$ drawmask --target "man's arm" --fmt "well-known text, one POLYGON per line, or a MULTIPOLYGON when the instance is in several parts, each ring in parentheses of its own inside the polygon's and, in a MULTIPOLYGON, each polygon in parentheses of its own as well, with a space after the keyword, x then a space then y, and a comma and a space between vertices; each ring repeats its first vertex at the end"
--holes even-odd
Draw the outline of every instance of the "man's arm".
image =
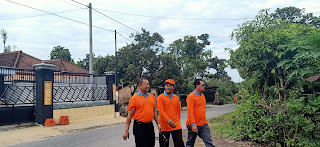
POLYGON ((128 112, 128 114, 126 122, 125 131, 123 137, 124 141, 125 140, 128 138, 129 140, 129 129, 131 122, 132 117, 133 117, 135 112, 128 112))
POLYGON ((161 126, 159 122, 159 117, 157 113, 156 109, 154 109, 154 119, 156 122, 157 123, 159 132, 163 131, 161 130, 161 126))
POLYGON ((158 125, 159 123, 159 117, 157 113, 156 109, 154 109, 154 120, 155 120, 158 125))
POLYGON ((189 97, 188 95, 187 101, 187 105, 188 117, 192 126, 192 131, 196 133, 198 133, 197 126, 195 121, 194 112, 195 107, 193 106, 195 105, 194 102, 195 101, 194 97, 189 97))
POLYGON ((187 107, 188 117, 191 124, 191 125, 195 125, 196 124, 195 119, 194 113, 195 114, 194 108, 195 110, 194 105, 194 98, 192 97, 188 97, 187 100, 187 107))

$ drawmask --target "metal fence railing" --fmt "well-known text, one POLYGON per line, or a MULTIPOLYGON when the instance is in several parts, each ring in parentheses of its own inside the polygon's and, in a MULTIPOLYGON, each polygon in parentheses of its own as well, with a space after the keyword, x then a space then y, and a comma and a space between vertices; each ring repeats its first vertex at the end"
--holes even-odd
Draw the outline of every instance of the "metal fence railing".
POLYGON ((0 66, 0 76, 3 76, 4 82, 35 82, 35 70, 25 69, 19 69, 10 67, 6 67, 0 66))
MULTIPOLYGON (((86 101, 107 100, 107 93, 108 91, 106 83, 106 75, 98 74, 75 73, 71 73, 58 71, 54 71, 53 94, 53 103, 67 102, 86 101)), ((35 104, 36 94, 35 87, 36 89, 35 74, 35 70, 24 69, 20 69, 8 67, 4 67, 0 66, 0 77, 3 82, 0 86, 0 105, 10 105, 31 104, 35 104)))
POLYGON ((55 86, 53 89, 53 103, 70 102, 89 101, 107 100, 107 91, 108 91, 107 87, 73 87, 59 86, 55 86))
POLYGON ((106 84, 105 75, 99 74, 95 74, 77 73, 73 73, 57 71, 54 71, 54 83, 62 83, 79 84, 99 84, 103 85, 106 84), (91 76, 93 80, 90 83, 90 78, 91 76))
POLYGON ((1 105, 13 105, 30 104, 35 104, 36 95, 35 90, 35 86, 7 86, 5 90, 0 96, 1 105))

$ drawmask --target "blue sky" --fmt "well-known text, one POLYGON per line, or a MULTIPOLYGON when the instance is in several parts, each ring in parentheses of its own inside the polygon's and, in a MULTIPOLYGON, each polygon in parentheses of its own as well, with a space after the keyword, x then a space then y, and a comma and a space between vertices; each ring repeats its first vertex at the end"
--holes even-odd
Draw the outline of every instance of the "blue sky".
MULTIPOLYGON (((104 29, 93 28, 93 52, 97 55, 105 56, 114 54, 114 35, 113 30, 120 32, 122 36, 118 35, 117 46, 120 48, 130 42, 129 35, 144 28, 151 32, 157 32, 164 37, 166 46, 177 39, 182 38, 186 35, 192 35, 197 36, 207 32, 210 36, 211 45, 205 49, 212 50, 214 56, 225 59, 229 59, 229 53, 224 51, 224 48, 237 49, 237 43, 229 38, 233 29, 236 29, 238 25, 253 18, 262 9, 269 9, 273 11, 277 8, 281 8, 289 6, 294 6, 300 8, 305 8, 306 12, 311 12, 318 17, 320 13, 320 0, 231 0, 227 1, 205 0, 131 0, 96 0, 92 1, 84 0, 76 0, 80 3, 87 4, 92 3, 92 7, 109 17, 131 28, 126 27, 96 12, 93 12, 93 25, 104 29), (196 20, 186 20, 188 19, 198 19, 196 20)), ((17 50, 21 50, 26 53, 41 59, 49 59, 49 55, 54 46, 63 46, 69 49, 73 57, 76 61, 80 58, 84 58, 89 51, 89 26, 81 23, 88 23, 88 10, 84 6, 70 0, 48 0, 44 1, 34 0, 22 1, 24 0, 11 0, 11 1, 53 13, 64 11, 69 11, 62 13, 56 14, 79 22, 76 22, 44 13, 36 10, 14 4, 5 0, 0 0, 0 29, 6 29, 8 34, 7 45, 13 46, 17 46, 17 50)), ((228 68, 226 72, 231 76, 233 81, 237 82, 241 79, 237 71, 228 68)))

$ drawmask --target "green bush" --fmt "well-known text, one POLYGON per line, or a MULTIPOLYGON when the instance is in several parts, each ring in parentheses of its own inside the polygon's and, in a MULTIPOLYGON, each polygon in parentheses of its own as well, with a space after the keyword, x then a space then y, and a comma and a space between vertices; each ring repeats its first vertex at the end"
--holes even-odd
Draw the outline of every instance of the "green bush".
POLYGON ((230 122, 231 126, 229 133, 232 139, 237 140, 246 140, 270 146, 301 146, 316 147, 320 146, 320 96, 316 98, 312 96, 305 98, 300 98, 295 100, 291 100, 286 103, 282 104, 276 101, 267 104, 258 94, 252 95, 244 91, 242 94, 242 98, 238 105, 233 117, 230 122))

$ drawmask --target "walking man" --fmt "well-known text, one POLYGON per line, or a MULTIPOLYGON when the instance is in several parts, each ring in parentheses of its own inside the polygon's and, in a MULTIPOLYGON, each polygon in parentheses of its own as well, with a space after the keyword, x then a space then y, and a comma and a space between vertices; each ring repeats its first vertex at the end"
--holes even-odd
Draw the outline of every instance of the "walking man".
POLYGON ((130 98, 128 109, 128 114, 126 122, 125 131, 123 137, 124 141, 125 140, 130 137, 129 136, 129 128, 131 121, 131 119, 134 119, 133 133, 135 137, 135 141, 136 147, 154 147, 155 143, 155 138, 154 127, 152 121, 154 119, 158 125, 158 114, 154 111, 156 111, 156 101, 154 95, 148 93, 149 89, 149 81, 145 78, 139 78, 137 82, 137 83, 139 90, 135 95, 130 98))
POLYGON ((196 139, 197 135, 201 138, 206 146, 207 147, 214 147, 211 137, 210 133, 210 129, 208 125, 208 123, 206 119, 206 101, 205 97, 203 93, 205 89, 205 85, 203 81, 200 79, 195 79, 194 84, 195 88, 192 93, 189 94, 187 98, 187 103, 188 117, 186 123, 188 131, 188 136, 186 144, 187 147, 193 147, 196 139))
POLYGON ((157 102, 158 110, 160 115, 159 122, 160 123, 162 132, 159 132, 159 141, 160 147, 169 147, 169 141, 170 135, 171 133, 172 137, 174 143, 174 147, 184 147, 184 143, 182 139, 182 130, 180 122, 181 107, 180 100, 178 96, 173 94, 173 91, 175 87, 175 81, 171 79, 167 79, 164 84, 165 84, 165 89, 164 93, 159 96, 158 95, 157 102))

